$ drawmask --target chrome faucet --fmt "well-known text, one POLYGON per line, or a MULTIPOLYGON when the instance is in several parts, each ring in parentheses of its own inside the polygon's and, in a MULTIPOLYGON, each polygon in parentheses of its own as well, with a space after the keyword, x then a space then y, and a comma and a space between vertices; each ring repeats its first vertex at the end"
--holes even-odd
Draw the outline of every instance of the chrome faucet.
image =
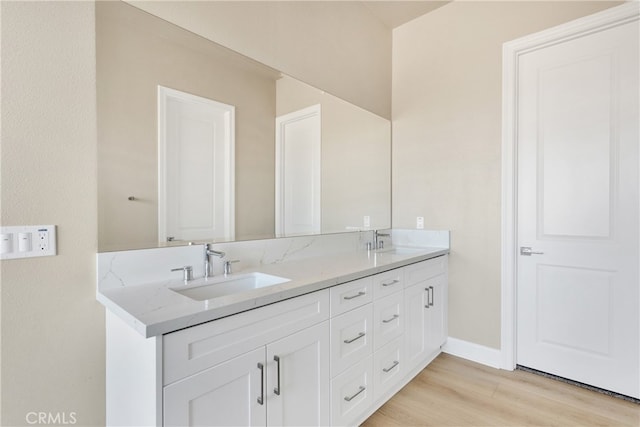
POLYGON ((374 249, 383 249, 384 247, 384 241, 378 238, 383 237, 388 237, 392 236, 388 233, 382 233, 375 229, 374 234, 374 249))
POLYGON ((207 279, 213 276, 213 271, 212 267, 213 265, 211 261, 211 256, 215 256, 221 258, 225 256, 225 252, 218 251, 211 249, 211 244, 206 244, 204 247, 204 278, 207 279))

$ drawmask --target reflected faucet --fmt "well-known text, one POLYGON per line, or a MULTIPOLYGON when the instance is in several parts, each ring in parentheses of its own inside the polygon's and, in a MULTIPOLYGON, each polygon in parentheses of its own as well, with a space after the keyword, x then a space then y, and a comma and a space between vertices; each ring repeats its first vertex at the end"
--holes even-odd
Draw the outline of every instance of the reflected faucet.
POLYGON ((207 279, 213 276, 213 271, 212 267, 211 256, 215 256, 221 258, 225 256, 225 252, 218 251, 211 249, 211 244, 206 244, 204 248, 204 278, 207 279))
POLYGON ((392 236, 388 233, 382 233, 375 229, 374 234, 374 249, 383 249, 384 247, 384 241, 378 238, 381 237, 388 237, 392 236))

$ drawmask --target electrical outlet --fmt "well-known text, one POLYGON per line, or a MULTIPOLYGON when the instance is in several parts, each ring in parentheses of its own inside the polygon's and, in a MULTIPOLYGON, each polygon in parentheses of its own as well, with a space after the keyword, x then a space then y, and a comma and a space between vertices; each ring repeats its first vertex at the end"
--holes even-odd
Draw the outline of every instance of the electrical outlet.
POLYGON ((416 229, 424 229, 424 217, 418 216, 416 219, 416 229))
POLYGON ((49 233, 48 229, 44 228, 42 229, 38 229, 38 248, 39 252, 44 253, 48 251, 50 246, 49 243, 49 233))
POLYGON ((369 228, 371 223, 370 220, 370 216, 364 216, 363 223, 365 228, 369 228))

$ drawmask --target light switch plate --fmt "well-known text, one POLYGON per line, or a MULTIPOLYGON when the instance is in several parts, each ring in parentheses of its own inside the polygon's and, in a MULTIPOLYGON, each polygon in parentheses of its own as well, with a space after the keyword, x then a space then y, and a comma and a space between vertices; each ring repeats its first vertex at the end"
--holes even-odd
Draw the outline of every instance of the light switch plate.
POLYGON ((2 250, 0 254, 0 259, 12 259, 36 257, 47 256, 53 256, 57 254, 56 239, 56 225, 36 225, 34 226, 6 226, 0 227, 0 234, 3 240, 2 245, 2 250))

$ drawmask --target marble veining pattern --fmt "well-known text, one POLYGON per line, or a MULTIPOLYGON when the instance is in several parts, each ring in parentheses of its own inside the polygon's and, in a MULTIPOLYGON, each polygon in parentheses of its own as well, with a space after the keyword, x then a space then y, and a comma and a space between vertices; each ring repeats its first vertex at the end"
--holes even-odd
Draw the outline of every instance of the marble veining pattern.
MULTIPOLYGON (((448 253, 448 232, 446 232, 446 246, 429 245, 429 239, 423 235, 411 241, 424 244, 411 254, 367 252, 365 243, 372 240, 372 232, 361 232, 331 235, 217 244, 213 247, 226 253, 225 260, 239 259, 240 263, 235 264, 232 276, 249 272, 258 272, 288 278, 288 282, 202 301, 193 300, 170 289, 184 286, 180 274, 170 273, 169 269, 192 264, 195 278, 188 286, 208 285, 203 276, 203 245, 131 251, 114 252, 98 254, 98 286, 97 299, 142 335, 148 337, 166 333, 307 293, 448 253)), ((215 279, 221 276, 223 260, 215 263, 215 279)), ((433 243, 443 244, 443 237, 437 231, 433 236, 433 243)), ((392 232, 392 240, 396 240, 396 234, 392 232)))

